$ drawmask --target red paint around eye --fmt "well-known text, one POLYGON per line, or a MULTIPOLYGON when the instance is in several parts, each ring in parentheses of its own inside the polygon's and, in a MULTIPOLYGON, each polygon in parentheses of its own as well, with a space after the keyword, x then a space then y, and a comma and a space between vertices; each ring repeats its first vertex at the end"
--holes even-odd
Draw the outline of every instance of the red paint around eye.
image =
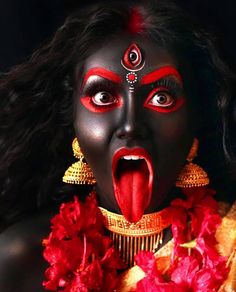
POLYGON ((141 82, 142 85, 144 85, 152 83, 158 80, 167 76, 171 76, 171 75, 177 78, 182 85, 182 79, 180 74, 177 70, 177 69, 171 66, 164 66, 150 73, 149 73, 142 77, 141 82))
POLYGON ((182 107, 186 102, 186 98, 183 96, 177 98, 172 105, 165 107, 154 105, 150 103, 150 102, 156 93, 168 91, 168 89, 161 87, 163 88, 156 88, 150 92, 150 93, 144 104, 144 107, 161 113, 170 113, 176 111, 182 107))
POLYGON ((122 77, 120 76, 116 73, 108 70, 104 68, 95 67, 88 70, 84 77, 84 79, 82 85, 82 89, 83 87, 89 78, 89 77, 94 76, 99 76, 103 78, 107 79, 113 82, 118 84, 122 82, 122 77))
POLYGON ((92 98, 89 96, 83 96, 80 100, 84 107, 88 109, 90 111, 96 113, 102 113, 110 111, 120 107, 122 105, 122 101, 120 97, 117 98, 117 102, 113 103, 114 104, 100 106, 97 105, 92 102, 92 98))

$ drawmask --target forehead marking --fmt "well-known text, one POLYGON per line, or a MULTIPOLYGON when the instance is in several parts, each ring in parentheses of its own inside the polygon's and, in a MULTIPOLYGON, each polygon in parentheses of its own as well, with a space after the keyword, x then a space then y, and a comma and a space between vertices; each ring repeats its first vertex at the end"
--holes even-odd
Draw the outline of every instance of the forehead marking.
POLYGON ((129 84, 133 84, 137 82, 138 78, 138 75, 134 72, 129 72, 128 74, 127 72, 126 79, 129 84))
POLYGON ((87 71, 84 77, 82 86, 84 86, 84 85, 91 76, 99 76, 103 78, 107 79, 113 82, 120 84, 122 81, 122 77, 116 73, 112 71, 105 69, 106 68, 94 67, 96 68, 92 68, 87 71))
POLYGON ((137 44, 133 43, 125 50, 125 51, 121 60, 121 64, 128 72, 126 75, 126 81, 130 84, 129 89, 130 92, 134 92, 134 85, 138 80, 138 75, 136 72, 141 70, 144 67, 145 63, 144 56, 141 50, 137 44))
POLYGON ((145 63, 144 57, 142 52, 138 45, 134 43, 132 43, 125 51, 122 58, 121 63, 124 68, 129 71, 138 71, 142 69, 145 63))
POLYGON ((142 85, 144 85, 152 83, 164 77, 168 76, 172 76, 176 77, 176 78, 181 84, 183 83, 182 78, 180 74, 177 69, 171 66, 164 66, 150 73, 149 73, 142 77, 141 82, 142 85))
POLYGON ((133 34, 136 34, 143 31, 144 29, 144 21, 143 17, 140 12, 138 8, 136 7, 131 10, 130 17, 128 25, 128 31, 133 34))

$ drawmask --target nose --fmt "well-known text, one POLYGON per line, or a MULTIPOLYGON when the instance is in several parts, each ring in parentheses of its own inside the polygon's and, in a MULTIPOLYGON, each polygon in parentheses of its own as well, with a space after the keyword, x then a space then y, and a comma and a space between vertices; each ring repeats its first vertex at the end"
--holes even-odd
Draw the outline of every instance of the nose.
POLYGON ((123 105, 123 110, 119 128, 117 130, 116 134, 118 138, 123 139, 146 139, 148 134, 148 132, 142 106, 138 102, 137 97, 134 92, 128 92, 125 98, 123 105))

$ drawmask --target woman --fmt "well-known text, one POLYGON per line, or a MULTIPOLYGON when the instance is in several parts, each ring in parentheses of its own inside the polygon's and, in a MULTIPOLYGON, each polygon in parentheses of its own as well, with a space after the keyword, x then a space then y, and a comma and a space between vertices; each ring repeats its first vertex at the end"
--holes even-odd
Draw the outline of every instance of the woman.
POLYGON ((42 240, 49 234, 49 221, 59 202, 73 200, 73 195, 77 195, 81 202, 86 197, 85 203, 75 202, 61 205, 60 212, 52 221, 53 230, 49 237, 43 241, 45 248, 44 256, 51 266, 47 271, 44 286, 49 290, 80 291, 94 290, 107 291, 130 291, 134 289, 141 291, 185 291, 190 288, 200 292, 201 287, 196 284, 206 279, 203 285, 205 291, 218 291, 229 277, 233 259, 233 246, 229 246, 227 257, 222 257, 215 247, 215 237, 222 238, 223 231, 217 235, 216 230, 219 225, 218 207, 211 196, 212 191, 207 188, 208 178, 204 171, 191 163, 197 153, 198 143, 195 137, 200 141, 199 163, 207 167, 213 187, 224 189, 224 183, 219 184, 219 171, 222 167, 222 157, 218 152, 220 134, 217 101, 229 100, 228 78, 230 74, 218 56, 209 36, 192 24, 174 4, 164 1, 151 1, 147 3, 119 2, 101 3, 75 13, 69 17, 50 43, 34 53, 29 62, 19 66, 1 79, 1 97, 4 110, 1 125, 3 136, 1 144, 1 174, 2 184, 1 208, 3 231, 0 239, 1 249, 1 277, 0 286, 2 291, 44 291, 41 284, 46 266, 40 253, 42 240), (103 220, 113 238, 113 242, 128 265, 132 266, 135 260, 142 270, 135 267, 121 274, 125 269, 103 229, 103 220), (74 185, 68 187, 60 181, 72 159, 70 144, 76 135, 73 146, 75 156, 80 160, 65 173, 63 180, 74 185), (96 206, 94 195, 90 188, 73 184, 93 184, 96 178, 95 191, 100 210, 96 206), (153 253, 157 251, 157 263, 167 259, 157 270, 153 253), (186 172, 188 167, 198 174, 192 179, 192 173, 186 172), (192 274, 179 276, 188 267, 192 274), (176 179, 180 190, 174 187, 176 179))

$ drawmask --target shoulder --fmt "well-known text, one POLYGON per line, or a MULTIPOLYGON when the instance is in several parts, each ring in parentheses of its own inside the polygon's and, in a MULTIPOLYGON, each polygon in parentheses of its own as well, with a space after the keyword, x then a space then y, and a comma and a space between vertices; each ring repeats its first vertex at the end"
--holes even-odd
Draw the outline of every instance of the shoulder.
POLYGON ((42 241, 50 232, 50 219, 53 214, 45 213, 46 214, 37 215, 23 220, 13 225, 0 234, 0 291, 9 292, 28 292, 35 291, 39 292, 44 290, 42 287, 42 282, 44 278, 44 272, 47 266, 47 265, 42 255, 43 250, 42 241))
POLYGON ((221 205, 225 211, 223 214, 223 216, 221 224, 218 229, 216 233, 216 238, 218 242, 218 246, 217 247, 221 255, 225 256, 228 258, 229 274, 227 279, 222 288, 222 291, 234 291, 236 280, 236 224, 236 200, 232 205, 232 206, 227 207, 226 205, 222 204, 221 205))
POLYGON ((218 248, 221 254, 225 256, 229 257, 236 247, 236 201, 231 205, 220 202, 219 207, 220 213, 222 217, 222 221, 216 232, 216 238, 219 244, 218 243, 218 248))

